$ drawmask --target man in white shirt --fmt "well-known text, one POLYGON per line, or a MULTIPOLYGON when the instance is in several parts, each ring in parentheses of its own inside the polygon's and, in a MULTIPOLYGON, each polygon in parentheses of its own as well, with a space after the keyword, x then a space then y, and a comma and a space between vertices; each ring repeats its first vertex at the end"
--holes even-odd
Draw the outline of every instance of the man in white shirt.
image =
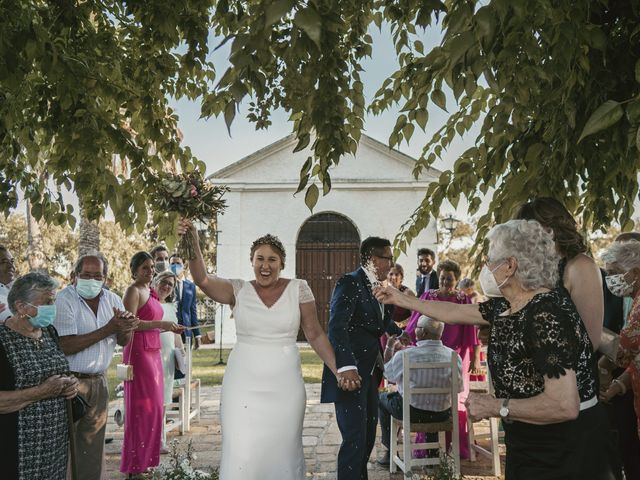
MULTIPOLYGON (((403 375, 403 355, 400 342, 393 337, 388 340, 384 355, 384 373, 387 380, 397 384, 398 392, 380 392, 379 397, 379 415, 382 435, 381 442, 387 449, 386 453, 377 462, 382 465, 389 465, 390 422, 391 416, 402 421, 403 389, 402 385, 403 375)), ((444 324, 423 315, 418 320, 416 329, 417 345, 406 349, 404 355, 408 355, 411 362, 418 363, 439 363, 450 362, 453 350, 443 345, 440 339, 444 328, 444 324)), ((443 422, 451 416, 451 402, 450 395, 444 394, 422 394, 412 396, 410 408, 411 421, 419 423, 443 422)), ((410 384, 418 388, 448 388, 451 384, 451 369, 446 367, 429 369, 415 369, 411 371, 410 384)), ((437 441, 437 434, 427 434, 427 441, 437 441)), ((459 379, 462 373, 462 362, 458 356, 459 379)), ((461 381, 459 381, 460 391, 464 389, 461 381)))
POLYGON ((0 245, 0 303, 4 308, 0 308, 0 324, 4 323, 7 318, 11 317, 12 314, 8 307, 7 300, 8 293, 16 276, 16 271, 13 257, 6 247, 0 245))
POLYGON ((78 454, 76 458, 78 477, 84 480, 101 480, 104 458, 104 444, 108 407, 108 388, 105 373, 111 362, 116 343, 122 346, 127 344, 139 322, 133 314, 126 311, 121 299, 118 295, 104 288, 108 270, 107 261, 100 252, 80 256, 74 268, 73 283, 59 292, 56 299, 56 317, 54 325, 60 336, 60 346, 69 363, 71 372, 79 379, 79 392, 86 400, 89 405, 86 415, 75 424, 75 441, 78 454))

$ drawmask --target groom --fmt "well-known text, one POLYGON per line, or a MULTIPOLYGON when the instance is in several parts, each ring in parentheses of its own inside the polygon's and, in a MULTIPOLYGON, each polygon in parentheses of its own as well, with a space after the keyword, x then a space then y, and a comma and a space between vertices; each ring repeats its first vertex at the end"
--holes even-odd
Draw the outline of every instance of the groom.
POLYGON ((391 335, 400 335, 404 332, 391 321, 391 306, 381 305, 372 294, 372 287, 386 278, 393 262, 390 242, 386 239, 371 236, 362 242, 360 249, 361 267, 339 279, 332 294, 328 332, 329 339, 335 351, 339 380, 324 366, 321 395, 321 403, 335 403, 336 417, 343 441, 339 450, 337 480, 367 480, 367 462, 375 442, 378 416, 378 386, 382 377, 383 367, 379 339, 385 331, 391 335))

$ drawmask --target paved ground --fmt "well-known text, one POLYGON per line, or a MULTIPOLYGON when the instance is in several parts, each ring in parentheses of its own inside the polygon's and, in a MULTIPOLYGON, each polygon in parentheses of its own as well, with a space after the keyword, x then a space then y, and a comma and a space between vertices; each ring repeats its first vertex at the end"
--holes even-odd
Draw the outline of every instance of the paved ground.
MULTIPOLYGON (((336 455, 341 439, 334 417, 333 404, 319 404, 320 384, 306 385, 308 401, 304 425, 303 438, 307 469, 307 478, 315 480, 326 479, 335 480, 336 455)), ((192 424, 190 433, 180 437, 175 431, 169 433, 168 441, 176 440, 183 446, 191 439, 197 455, 195 467, 218 467, 220 459, 220 433, 219 414, 220 386, 203 388, 202 393, 202 410, 200 422, 192 424)), ((115 440, 106 446, 107 460, 107 479, 121 479, 126 477, 118 472, 123 433, 123 428, 117 426, 113 419, 113 412, 118 406, 119 400, 111 403, 107 437, 111 437, 115 440)), ((477 462, 462 461, 462 472, 466 479, 496 479, 490 473, 488 459, 478 459, 477 462)), ((403 479, 401 474, 392 475, 386 470, 374 463, 369 463, 369 480, 403 479)), ((476 432, 488 429, 486 425, 476 423, 476 432)), ((379 455, 378 445, 372 454, 372 461, 379 455)), ((162 455, 162 463, 167 462, 170 456, 162 455)))

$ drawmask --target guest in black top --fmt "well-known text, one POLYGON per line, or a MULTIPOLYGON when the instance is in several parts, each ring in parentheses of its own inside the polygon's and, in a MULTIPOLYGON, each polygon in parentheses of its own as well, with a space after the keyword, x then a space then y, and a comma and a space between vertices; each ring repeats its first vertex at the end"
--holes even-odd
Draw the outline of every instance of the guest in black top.
POLYGON ((480 276, 483 292, 492 298, 485 303, 468 305, 423 301, 401 294, 391 287, 376 289, 377 300, 411 309, 446 323, 489 326, 488 361, 496 395, 471 393, 467 400, 468 413, 473 418, 502 417, 505 431, 507 480, 587 479, 600 480, 615 478, 610 470, 608 458, 609 449, 606 416, 597 398, 592 347, 586 330, 571 300, 553 287, 557 284, 559 257, 552 237, 537 221, 513 220, 496 226, 488 233, 489 253, 480 276))

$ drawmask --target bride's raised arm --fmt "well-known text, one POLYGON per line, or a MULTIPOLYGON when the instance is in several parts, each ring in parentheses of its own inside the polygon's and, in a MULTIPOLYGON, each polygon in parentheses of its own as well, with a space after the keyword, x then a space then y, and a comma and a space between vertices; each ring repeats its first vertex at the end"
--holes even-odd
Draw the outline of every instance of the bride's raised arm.
POLYGON ((191 221, 186 219, 181 219, 178 225, 177 233, 181 235, 191 235, 194 241, 195 259, 189 261, 189 268, 194 282, 205 294, 216 302, 233 306, 235 302, 233 286, 230 280, 207 274, 204 260, 202 252, 200 248, 197 230, 191 221))
POLYGON ((448 302, 427 301, 421 300, 416 297, 404 294, 390 285, 385 287, 378 287, 374 289, 374 294, 380 303, 391 304, 410 310, 415 311, 434 319, 449 324, 462 324, 484 326, 489 324, 481 315, 478 304, 456 304, 448 302))

